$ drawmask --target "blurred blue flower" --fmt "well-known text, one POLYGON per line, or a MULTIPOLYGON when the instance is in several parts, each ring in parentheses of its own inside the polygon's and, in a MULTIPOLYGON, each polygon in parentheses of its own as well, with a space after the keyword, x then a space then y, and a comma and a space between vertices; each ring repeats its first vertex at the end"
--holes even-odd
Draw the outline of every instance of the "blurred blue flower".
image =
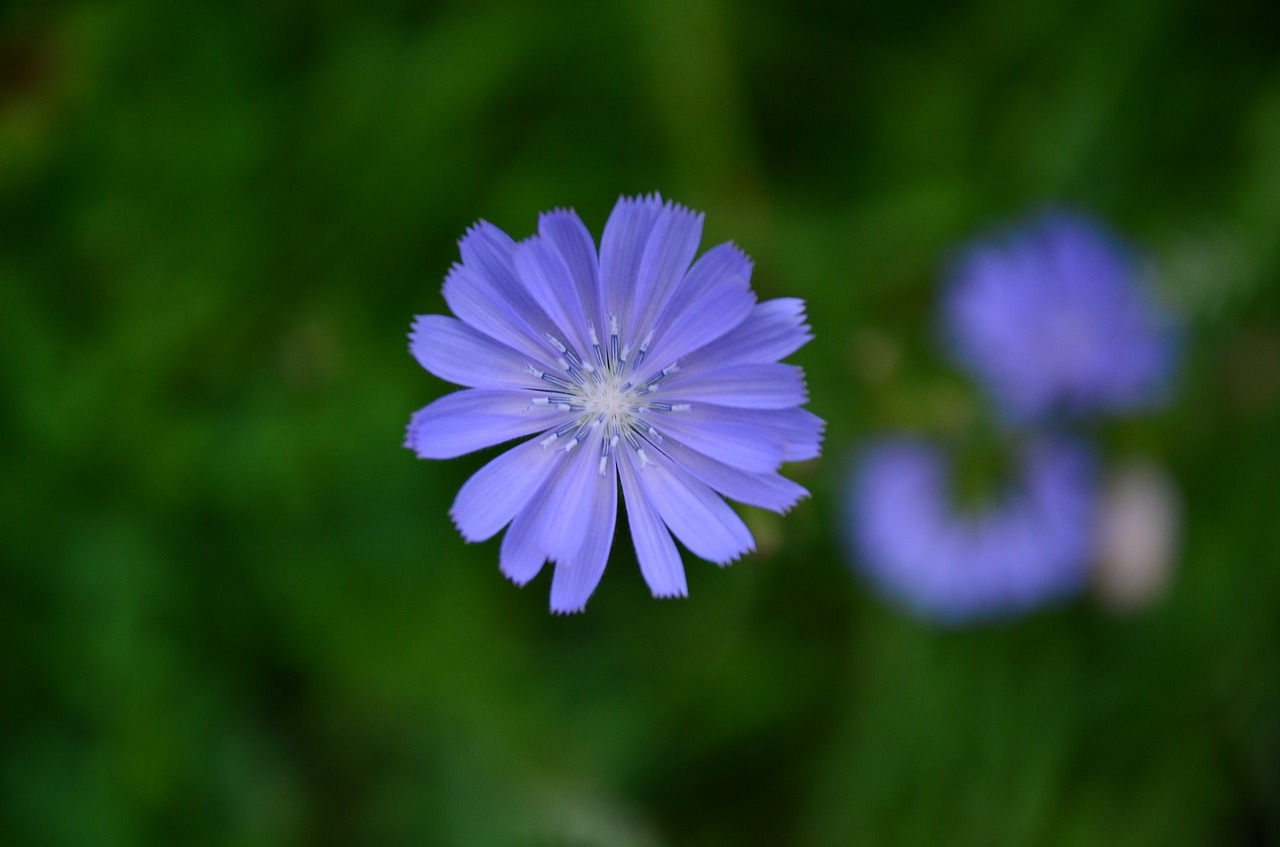
POLYGON ((965 512, 954 506, 950 466, 937 446, 903 436, 869 446, 852 478, 849 499, 849 539, 857 566, 884 591, 924 617, 955 624, 1014 615, 1070 595, 1083 587, 1095 541, 1097 486, 1091 454, 1074 442, 1045 438, 1029 442, 1020 453, 1017 476, 998 500, 979 511, 965 512))
POLYGON ((944 301, 944 321, 958 359, 976 375, 1010 418, 1020 422, 1038 421, 1053 413, 1080 415, 1098 412, 1124 413, 1159 401, 1176 356, 1172 319, 1152 298, 1137 259, 1117 237, 1095 221, 1075 213, 1054 210, 971 247, 955 266, 944 301))
POLYGON ((606 224, 599 250, 576 213, 562 209, 541 215, 537 234, 519 244, 486 221, 475 225, 460 242, 461 259, 444 282, 444 298, 455 316, 418 316, 410 336, 410 351, 427 371, 468 389, 444 396, 413 415, 404 443, 422 458, 449 458, 531 434, 537 435, 491 460, 461 488, 450 514, 467 541, 487 540, 509 524, 499 552, 502 572, 523 585, 552 560, 551 609, 563 613, 581 611, 605 570, 615 532, 619 480, 640 568, 655 597, 687 595, 683 564, 671 534, 701 558, 725 565, 754 547, 753 535, 721 495, 764 508, 785 512, 808 492, 777 473, 783 462, 818 456, 824 422, 800 407, 807 399, 802 369, 778 362, 810 340, 802 300, 779 299, 758 303, 750 287, 751 261, 731 243, 720 244, 693 261, 701 239, 702 215, 654 196, 619 199, 606 224))

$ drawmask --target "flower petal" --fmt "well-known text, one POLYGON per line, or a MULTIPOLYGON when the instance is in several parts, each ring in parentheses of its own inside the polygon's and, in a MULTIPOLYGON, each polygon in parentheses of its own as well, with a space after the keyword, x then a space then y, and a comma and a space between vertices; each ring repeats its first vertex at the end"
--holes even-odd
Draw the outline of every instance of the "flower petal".
POLYGON ((750 409, 717 405, 710 403, 696 403, 688 410, 679 414, 693 421, 705 420, 716 421, 743 421, 767 427, 783 440, 783 461, 801 461, 817 457, 820 453, 826 422, 804 408, 768 409, 750 409))
POLYGON ((694 297, 683 311, 658 327, 644 367, 638 370, 637 378, 644 379, 666 366, 722 337, 740 324, 747 316, 756 302, 754 293, 735 279, 728 279, 712 284, 700 295, 694 297))
POLYGON ((737 246, 729 241, 710 248, 694 263, 662 311, 656 325, 661 326, 669 323, 692 306, 695 301, 717 286, 730 282, 744 288, 749 288, 753 262, 737 246))
POLYGON ((560 252, 552 244, 535 235, 518 245, 515 256, 516 268, 527 291, 554 323, 561 341, 572 346, 581 354, 588 350, 588 329, 575 282, 560 252))
POLYGON ((661 384, 659 390, 665 402, 697 402, 756 409, 782 409, 796 407, 808 401, 803 370, 796 366, 779 363, 761 363, 736 365, 688 374, 679 371, 661 384))
POLYGON ((776 362, 791 354, 812 339, 806 320, 804 301, 797 298, 778 298, 756 304, 746 319, 713 346, 708 346, 687 356, 681 367, 687 372, 736 364, 776 362))
POLYGON ((641 571, 654 597, 662 598, 687 596, 687 584, 681 557, 669 532, 638 481, 636 472, 631 461, 625 458, 617 463, 623 491, 631 536, 641 571))
POLYGON ((600 272, 601 300, 607 314, 616 316, 625 324, 629 316, 635 294, 643 254, 655 221, 662 208, 662 198, 655 193, 646 197, 620 198, 609 216, 602 235, 600 251, 600 272))
POLYGON ((413 415, 406 432, 405 446, 415 451, 420 458, 442 459, 451 458, 549 428, 568 420, 570 415, 547 405, 535 406, 530 403, 536 395, 531 392, 517 390, 465 389, 439 398, 413 415))
MULTIPOLYGON (((592 430, 581 443, 569 450, 556 479, 547 487, 544 513, 539 532, 541 547, 554 562, 568 561, 577 553, 590 533, 596 531, 592 524, 592 503, 600 494, 599 490, 604 480, 599 474, 600 436, 592 430)), ((564 447, 560 447, 559 452, 566 453, 564 447)))
MULTIPOLYGON (((410 336, 410 351, 424 368, 441 379, 464 386, 486 388, 547 387, 525 368, 526 359, 509 347, 499 343, 455 318, 441 315, 421 315, 416 318, 410 336)), ((551 368, 541 365, 544 371, 551 368)))
POLYGON ((824 420, 806 409, 795 408, 782 410, 763 410, 754 412, 758 420, 774 429, 782 435, 784 440, 784 460, 789 461, 801 461, 815 458, 820 455, 826 424, 824 420))
MULTIPOLYGON (((486 221, 480 221, 468 231, 459 244, 466 274, 451 284, 446 278, 445 297, 452 310, 465 321, 472 324, 472 318, 484 320, 475 314, 475 309, 483 308, 482 304, 462 302, 460 311, 454 301, 462 301, 469 295, 473 298, 484 296, 503 304, 503 312, 513 325, 517 336, 495 335, 496 340, 526 350, 525 345, 513 343, 515 338, 531 341, 533 345, 529 352, 545 361, 554 356, 546 339, 548 333, 556 334, 557 326, 528 291, 520 278, 515 265, 516 243, 504 232, 486 221), (468 283, 481 290, 473 291, 467 289, 468 283)), ((488 332, 488 327, 473 323, 478 328, 488 332)), ((495 331, 507 331, 494 326, 495 331)))
POLYGON ((809 496, 809 492, 802 486, 776 473, 755 473, 741 470, 717 461, 669 440, 662 445, 662 449, 670 458, 720 494, 746 504, 782 513, 789 511, 798 501, 809 496))
POLYGON ((532 500, 515 516, 503 537, 500 549, 500 571, 514 583, 523 586, 538 575, 547 558, 539 545, 538 522, 538 494, 532 500))
POLYGON ((485 278, 490 280, 509 298, 518 291, 519 285, 514 266, 515 241, 501 229, 486 221, 480 220, 468 230, 459 243, 463 264, 485 278))
POLYGON ((680 443, 709 457, 746 471, 757 472, 776 471, 783 461, 783 439, 773 431, 761 425, 742 421, 698 421, 686 420, 681 412, 662 416, 658 431, 664 439, 674 439, 680 443))
POLYGON ((444 298, 451 311, 465 323, 497 341, 508 345, 525 355, 544 361, 549 354, 548 343, 534 325, 551 326, 550 322, 526 296, 519 299, 520 309, 514 305, 508 293, 495 284, 492 279, 466 265, 455 265, 446 277, 443 287, 444 298))
POLYGON ((511 521, 522 510, 549 475, 554 472, 557 460, 564 454, 560 451, 542 447, 538 439, 532 439, 503 453, 485 465, 462 486, 451 509, 451 515, 459 531, 467 541, 477 542, 490 538, 511 521))
POLYGON ((584 317, 594 326, 603 327, 608 325, 601 306, 597 249, 593 237, 576 213, 571 210, 557 210, 542 214, 539 219, 539 235, 558 250, 574 281, 584 317))
MULTIPOLYGON (((741 518, 709 486, 693 477, 665 456, 659 454, 637 472, 640 485, 668 528, 694 555, 721 564, 727 564, 754 547, 754 540, 741 518)), ((627 450, 627 461, 637 461, 627 450)))
POLYGON ((573 613, 582 611, 588 599, 598 584, 606 567, 613 541, 616 524, 618 483, 614 461, 605 461, 605 477, 595 476, 597 481, 593 495, 588 500, 587 522, 590 529, 578 551, 571 557, 557 558, 551 587, 550 606, 554 613, 573 613))
POLYGON ((661 313, 667 302, 681 285, 695 255, 701 239, 703 215, 668 201, 657 217, 642 254, 638 275, 634 305, 626 330, 626 337, 633 339, 640 338, 654 326, 654 318, 661 313))

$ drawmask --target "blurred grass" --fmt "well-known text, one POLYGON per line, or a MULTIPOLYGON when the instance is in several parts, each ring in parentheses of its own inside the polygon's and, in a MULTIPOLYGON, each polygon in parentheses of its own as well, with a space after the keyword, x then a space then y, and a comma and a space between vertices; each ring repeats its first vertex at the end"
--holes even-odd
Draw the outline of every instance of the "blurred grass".
POLYGON ((1262 844, 1280 841, 1280 544, 1275 522, 1280 430, 1280 18, 1266 3, 821 3, 326 3, 189 5, 128 1, 7 6, 0 14, 0 356, 3 564, 0 568, 0 842, 31 845, 542 844, 1262 844), (791 470, 815 495, 785 519, 747 510, 762 552, 723 571, 689 557, 690 600, 651 601, 624 538, 585 616, 549 617, 545 576, 521 592, 498 575, 495 544, 463 545, 445 516, 453 494, 482 458, 420 464, 399 443, 408 413, 446 390, 403 352, 411 314, 444 310, 438 288, 466 225, 483 216, 519 237, 533 231, 538 210, 571 204, 597 234, 617 195, 656 190, 707 212, 707 244, 733 238, 756 259, 757 292, 807 298, 817 339, 794 358, 808 370, 814 410, 830 421, 825 458, 791 470), (857 440, 884 426, 963 430, 981 408, 938 351, 932 313, 940 265, 960 238, 1050 199, 1093 207, 1152 251, 1165 292, 1188 312, 1190 349, 1176 407, 1108 432, 1111 449, 1167 461, 1187 497, 1185 556, 1166 600, 1134 618, 1114 619, 1088 601, 990 630, 939 633, 894 613, 850 578, 840 545, 842 472, 857 440))

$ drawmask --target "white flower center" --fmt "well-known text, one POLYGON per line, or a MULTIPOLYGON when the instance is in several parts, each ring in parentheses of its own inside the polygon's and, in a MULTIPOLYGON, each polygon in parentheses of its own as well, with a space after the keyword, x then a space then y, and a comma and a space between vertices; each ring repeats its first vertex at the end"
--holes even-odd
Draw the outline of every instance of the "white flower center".
POLYGON ((550 334, 547 339, 556 352, 553 358, 560 366, 560 373, 547 373, 528 363, 528 371, 550 386, 531 402, 532 406, 552 406, 562 411, 576 413, 572 421, 545 436, 540 442, 545 450, 560 441, 559 448, 568 453, 598 430, 602 431, 599 472, 602 477, 615 450, 623 441, 637 454, 641 467, 651 461, 644 449, 644 443, 660 444, 663 440, 650 419, 650 413, 686 412, 691 406, 651 401, 647 398, 656 392, 664 379, 679 369, 675 361, 638 386, 631 378, 645 357, 654 333, 649 333, 637 348, 620 343, 618 319, 610 315, 610 336, 606 346, 599 342, 594 326, 590 327, 591 354, 584 357, 550 334))
POLYGON ((590 378, 575 387, 574 393, 584 408, 583 417, 600 420, 603 424, 612 428, 616 427, 633 426, 638 398, 632 385, 625 381, 624 374, 613 369, 604 370, 599 381, 590 378))

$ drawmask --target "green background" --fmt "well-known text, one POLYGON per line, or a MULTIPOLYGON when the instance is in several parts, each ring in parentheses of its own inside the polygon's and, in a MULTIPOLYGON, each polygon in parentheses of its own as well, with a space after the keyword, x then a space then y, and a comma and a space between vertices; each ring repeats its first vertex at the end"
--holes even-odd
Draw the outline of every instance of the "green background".
POLYGON ((1280 21, 1275 5, 1172 0, 801 3, 659 2, 108 2, 8 4, 0 12, 0 723, 0 843, 20 845, 1250 845, 1280 842, 1280 21), (815 494, 785 518, 745 509, 760 551, 724 571, 686 554, 690 599, 651 600, 622 527, 612 564, 583 616, 548 615, 546 574, 520 591, 497 572, 497 544, 464 545, 446 516, 454 492, 488 455, 421 463, 399 445, 409 413, 448 390, 404 352, 412 314, 445 311, 439 288, 464 228, 480 216, 523 238, 542 209, 573 205, 597 235, 618 195, 655 190, 706 213, 705 246, 732 238, 754 257, 758 293, 807 298, 816 339, 792 359, 808 370, 813 410, 829 421, 824 458, 787 469, 815 494), (942 631, 900 614, 851 577, 841 541, 841 494, 851 454, 872 433, 898 425, 961 436, 985 416, 980 397, 941 355, 934 312, 941 264, 959 242, 1052 200, 1099 212, 1150 252, 1163 293, 1186 314, 1189 341, 1173 407, 1098 431, 1108 457, 1148 456, 1170 467, 1186 501, 1179 570, 1162 602, 1120 617, 1088 597, 1015 623, 942 631))

